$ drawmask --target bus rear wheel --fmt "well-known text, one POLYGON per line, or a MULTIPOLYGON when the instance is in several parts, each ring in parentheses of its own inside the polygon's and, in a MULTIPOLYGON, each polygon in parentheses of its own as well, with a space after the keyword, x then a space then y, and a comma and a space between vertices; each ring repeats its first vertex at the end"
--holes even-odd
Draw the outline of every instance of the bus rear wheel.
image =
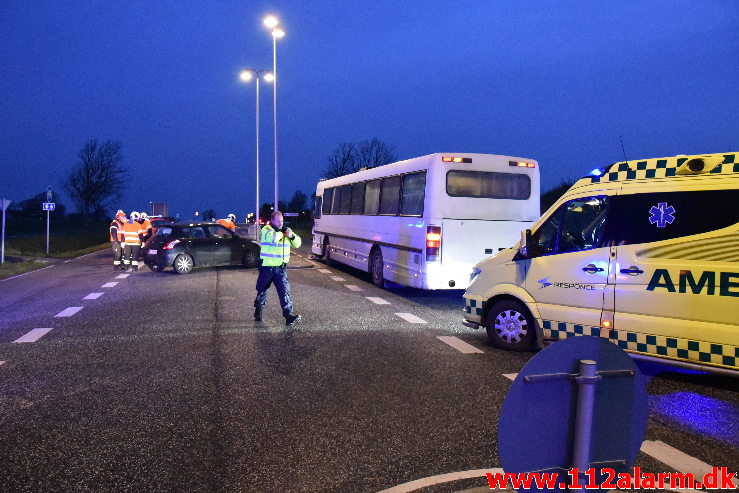
POLYGON ((385 283, 384 276, 384 262, 381 250, 378 246, 372 251, 370 263, 370 272, 372 279, 373 283, 380 288, 384 288, 385 283))
POLYGON ((533 348, 536 337, 536 333, 533 318, 525 307, 517 301, 511 300, 503 300, 494 304, 488 312, 485 318, 485 326, 490 343, 496 347, 501 349, 519 351, 527 351, 533 348))

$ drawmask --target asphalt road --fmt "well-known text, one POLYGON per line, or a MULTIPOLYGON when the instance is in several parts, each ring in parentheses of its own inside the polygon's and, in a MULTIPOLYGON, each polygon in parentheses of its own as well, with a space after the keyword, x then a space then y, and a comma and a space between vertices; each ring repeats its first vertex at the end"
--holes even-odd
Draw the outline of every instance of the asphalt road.
MULTIPOLYGON (((0 492, 377 492, 413 481, 445 474, 500 467, 496 446, 497 419, 511 380, 504 375, 517 373, 534 353, 503 352, 488 346, 484 333, 461 326, 461 291, 429 293, 410 289, 379 290, 359 271, 325 266, 296 256, 289 274, 295 305, 304 318, 298 326, 286 329, 273 291, 262 324, 252 320, 256 271, 236 267, 198 270, 187 276, 143 271, 118 279, 104 251, 19 277, 0 282, 0 391, 0 492), (466 354, 438 338, 450 335, 480 351, 466 354), (35 342, 13 342, 42 334, 35 342)), ((739 380, 639 363, 648 387, 650 415, 646 439, 663 452, 640 453, 636 465, 651 473, 718 465, 739 470, 739 380)), ((431 480, 421 492, 484 491, 484 477, 453 481, 431 480)), ((521 431, 522 439, 549 423, 533 423, 521 431)))

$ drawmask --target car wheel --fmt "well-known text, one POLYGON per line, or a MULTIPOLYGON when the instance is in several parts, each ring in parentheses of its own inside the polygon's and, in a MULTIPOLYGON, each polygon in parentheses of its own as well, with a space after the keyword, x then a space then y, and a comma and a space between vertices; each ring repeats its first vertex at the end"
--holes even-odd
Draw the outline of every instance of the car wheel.
POLYGON ((254 268, 258 266, 259 262, 259 253, 254 250, 246 250, 243 256, 242 260, 242 264, 247 268, 254 268))
POLYGON ((502 349, 518 351, 526 351, 532 349, 536 338, 536 332, 533 318, 528 311, 521 303, 511 300, 503 300, 492 306, 485 318, 485 326, 490 343, 496 347, 502 349))
POLYGON ((193 261, 191 256, 187 254, 179 254, 175 259, 173 263, 173 267, 175 271, 179 274, 187 274, 193 271, 193 261))
POLYGON ((384 288, 385 281, 384 278, 384 262, 382 253, 379 246, 372 251, 370 262, 370 272, 372 279, 373 283, 380 288, 384 288))

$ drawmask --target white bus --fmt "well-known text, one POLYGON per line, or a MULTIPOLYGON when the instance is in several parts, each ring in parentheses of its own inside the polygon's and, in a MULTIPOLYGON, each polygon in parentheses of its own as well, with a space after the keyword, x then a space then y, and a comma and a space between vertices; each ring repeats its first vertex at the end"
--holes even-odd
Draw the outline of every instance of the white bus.
POLYGON ((540 189, 538 164, 535 160, 508 156, 466 153, 437 153, 390 164, 319 182, 316 191, 312 252, 330 263, 339 262, 369 272, 375 284, 383 288, 385 280, 407 286, 424 289, 464 289, 468 286, 472 267, 481 260, 515 244, 520 237, 520 231, 528 228, 540 215, 540 189))

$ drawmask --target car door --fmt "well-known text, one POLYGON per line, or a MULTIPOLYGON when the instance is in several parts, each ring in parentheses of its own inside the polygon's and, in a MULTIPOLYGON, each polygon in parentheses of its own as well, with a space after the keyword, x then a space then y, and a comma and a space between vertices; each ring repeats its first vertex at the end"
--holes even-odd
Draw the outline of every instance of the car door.
POLYGON ((727 183, 689 178, 680 183, 624 184, 622 196, 617 197, 618 213, 616 282, 614 324, 620 345, 630 350, 703 363, 727 365, 724 361, 736 361, 734 350, 739 344, 737 325, 739 318, 739 214, 739 191, 735 182, 731 189, 727 183))
POLYGON ((206 228, 213 244, 212 250, 213 254, 212 265, 228 265, 241 262, 242 251, 241 244, 237 236, 227 229, 220 225, 209 225, 206 228))
POLYGON ((566 331, 588 335, 601 335, 591 327, 600 327, 601 318, 610 265, 610 248, 602 245, 610 197, 601 195, 575 198, 564 203, 532 233, 535 252, 530 252, 526 270, 525 287, 535 300, 536 305, 543 320, 546 337, 567 337, 555 331, 566 331))
POLYGON ((186 235, 186 251, 193 257, 195 265, 202 266, 212 265, 214 254, 214 245, 210 238, 202 226, 191 226, 187 228, 183 228, 183 234, 186 235))

